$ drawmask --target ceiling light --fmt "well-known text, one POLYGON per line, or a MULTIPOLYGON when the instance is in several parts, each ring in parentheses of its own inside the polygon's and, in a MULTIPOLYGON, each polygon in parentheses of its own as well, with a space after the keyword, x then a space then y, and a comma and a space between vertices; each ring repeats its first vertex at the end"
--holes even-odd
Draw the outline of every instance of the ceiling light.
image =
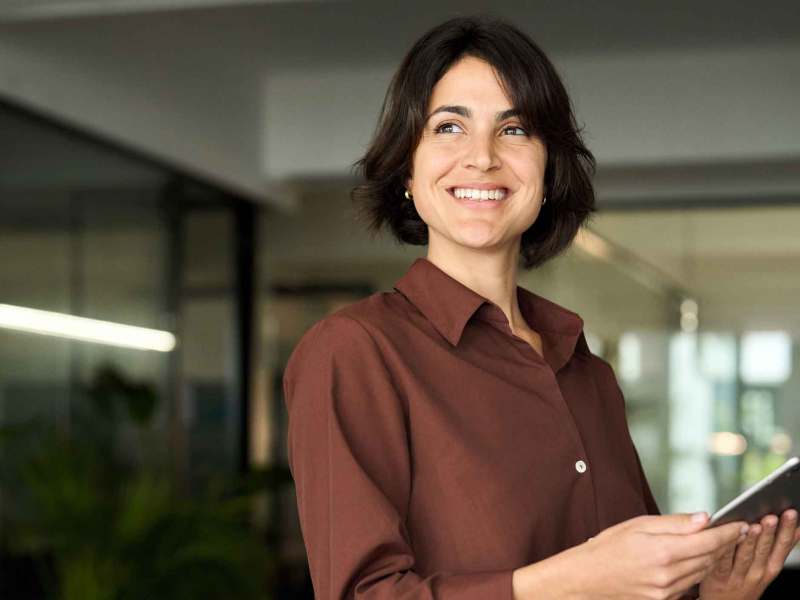
POLYGON ((123 347, 164 352, 168 352, 174 349, 176 344, 176 337, 169 332, 80 317, 61 313, 40 310, 4 304, 0 304, 0 327, 26 332, 123 347))

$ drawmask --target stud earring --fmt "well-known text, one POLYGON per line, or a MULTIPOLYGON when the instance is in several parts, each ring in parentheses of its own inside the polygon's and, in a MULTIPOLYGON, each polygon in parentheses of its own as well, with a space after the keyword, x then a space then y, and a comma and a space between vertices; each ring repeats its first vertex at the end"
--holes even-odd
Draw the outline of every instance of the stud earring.
POLYGON ((546 203, 547 199, 546 195, 545 198, 544 196, 541 204, 544 205, 546 203))
POLYGON ((411 195, 407 189, 406 189, 404 193, 404 195, 406 199, 411 200, 413 199, 411 195))

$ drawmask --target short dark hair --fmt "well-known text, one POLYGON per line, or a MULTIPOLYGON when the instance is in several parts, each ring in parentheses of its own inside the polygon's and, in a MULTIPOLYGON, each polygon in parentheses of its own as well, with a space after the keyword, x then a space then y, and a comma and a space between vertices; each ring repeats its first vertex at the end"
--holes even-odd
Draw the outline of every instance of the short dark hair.
POLYGON ((418 214, 412 201, 404 197, 405 183, 410 176, 413 155, 421 137, 433 87, 453 64, 463 57, 471 56, 484 60, 495 69, 524 126, 544 141, 548 154, 543 184, 547 200, 536 220, 522 235, 520 254, 523 269, 535 268, 565 250, 595 208, 595 197, 591 179, 595 171, 595 158, 583 143, 570 99, 556 69, 541 49, 523 32, 501 19, 483 16, 453 18, 433 28, 416 42, 405 57, 388 88, 375 134, 364 156, 353 165, 363 183, 353 188, 351 195, 359 217, 374 234, 387 224, 398 241, 415 245, 427 245, 428 228, 418 214))

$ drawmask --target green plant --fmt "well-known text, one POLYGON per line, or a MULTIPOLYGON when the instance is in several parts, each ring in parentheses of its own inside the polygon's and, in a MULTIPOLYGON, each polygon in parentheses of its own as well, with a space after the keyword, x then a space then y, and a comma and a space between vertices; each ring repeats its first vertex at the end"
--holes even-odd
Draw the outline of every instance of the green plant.
POLYGON ((102 600, 266 598, 265 587, 275 560, 248 522, 250 493, 262 490, 246 480, 219 478, 198 496, 186 497, 179 493, 169 472, 155 465, 131 464, 114 453, 114 433, 123 414, 139 428, 146 428, 156 404, 146 386, 128 384, 121 376, 104 371, 87 394, 89 411, 75 419, 69 435, 53 425, 38 421, 2 431, 3 515, 6 550, 41 557, 41 572, 52 597, 64 600, 102 600))

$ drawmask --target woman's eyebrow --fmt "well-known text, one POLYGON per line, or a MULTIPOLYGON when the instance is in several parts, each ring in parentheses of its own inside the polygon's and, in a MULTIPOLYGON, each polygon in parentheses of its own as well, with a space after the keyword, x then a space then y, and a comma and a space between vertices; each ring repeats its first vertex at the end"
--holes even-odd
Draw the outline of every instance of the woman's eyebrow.
MULTIPOLYGON (((442 105, 433 110, 428 116, 426 120, 431 118, 434 115, 441 112, 448 112, 460 115, 466 118, 471 118, 472 114, 468 107, 457 105, 442 105)), ((512 108, 496 113, 496 120, 501 121, 521 114, 519 110, 515 108, 512 108)))

